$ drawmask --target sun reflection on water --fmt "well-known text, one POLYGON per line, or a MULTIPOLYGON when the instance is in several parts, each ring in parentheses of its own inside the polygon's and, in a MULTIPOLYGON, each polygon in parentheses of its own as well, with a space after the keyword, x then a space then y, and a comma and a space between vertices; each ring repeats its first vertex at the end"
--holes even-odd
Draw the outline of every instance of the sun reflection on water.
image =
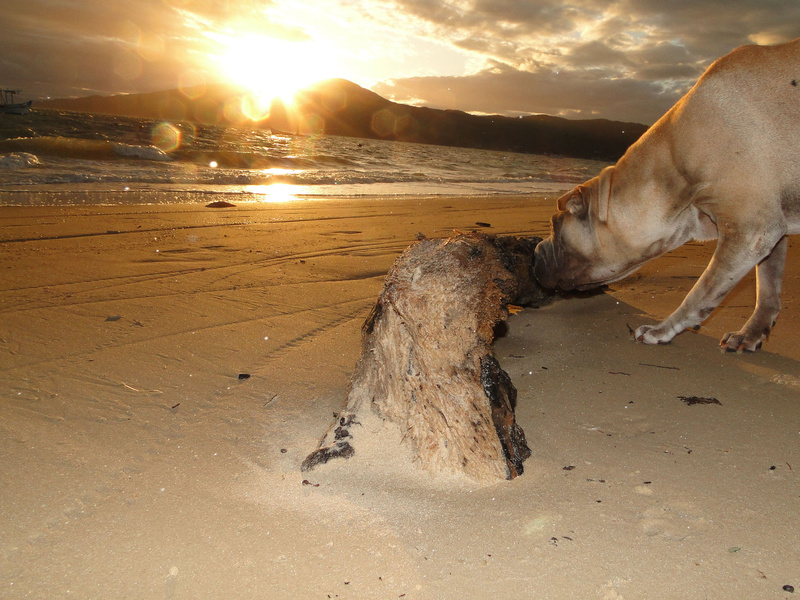
MULTIPOLYGON (((257 185, 247 186, 246 191, 259 196, 258 201, 270 203, 281 203, 294 201, 298 200, 299 187, 294 185, 278 183, 264 185, 257 185)), ((276 170, 283 171, 283 169, 274 169, 276 170)))
POLYGON ((261 172, 270 175, 274 176, 289 175, 294 175, 299 172, 295 169, 284 168, 276 167, 261 170, 261 172))

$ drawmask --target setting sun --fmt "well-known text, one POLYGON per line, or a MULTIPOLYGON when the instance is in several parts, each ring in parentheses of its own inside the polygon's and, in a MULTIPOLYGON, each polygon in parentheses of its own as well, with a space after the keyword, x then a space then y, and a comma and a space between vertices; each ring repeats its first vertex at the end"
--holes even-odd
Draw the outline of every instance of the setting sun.
POLYGON ((217 57, 218 68, 223 76, 233 83, 251 90, 255 96, 251 101, 253 111, 257 113, 263 104, 267 106, 272 99, 279 98, 289 104, 297 91, 319 80, 335 76, 335 72, 329 56, 320 45, 309 42, 293 42, 252 34, 248 34, 241 37, 228 36, 218 39, 227 48, 217 57))

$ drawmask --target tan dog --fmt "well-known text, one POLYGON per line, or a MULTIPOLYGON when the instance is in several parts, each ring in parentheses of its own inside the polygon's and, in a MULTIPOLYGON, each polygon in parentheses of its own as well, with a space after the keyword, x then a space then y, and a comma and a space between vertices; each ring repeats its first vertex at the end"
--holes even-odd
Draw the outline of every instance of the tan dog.
POLYGON ((647 344, 667 343, 686 328, 697 328, 739 281, 756 265, 757 299, 755 311, 740 331, 726 334, 720 344, 728 351, 755 351, 768 334, 780 310, 780 293, 789 235, 800 233, 800 39, 772 47, 742 46, 712 64, 693 88, 631 147, 616 165, 557 200, 558 213, 552 218, 552 234, 536 248, 535 275, 546 288, 585 289, 619 280, 639 268, 642 264, 689 241, 718 238, 714 257, 678 309, 659 325, 638 327, 634 338, 647 344))

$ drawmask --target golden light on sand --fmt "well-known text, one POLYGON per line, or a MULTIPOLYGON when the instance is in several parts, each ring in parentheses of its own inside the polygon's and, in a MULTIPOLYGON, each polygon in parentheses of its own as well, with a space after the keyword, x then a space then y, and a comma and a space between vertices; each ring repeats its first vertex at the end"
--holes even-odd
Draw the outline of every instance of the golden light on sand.
POLYGON ((292 42, 254 34, 247 34, 239 37, 229 36, 216 36, 225 49, 216 59, 217 67, 222 75, 232 83, 246 88, 252 92, 242 109, 245 115, 255 120, 266 117, 271 100, 278 98, 289 105, 297 91, 317 81, 335 76, 335 69, 331 62, 329 53, 321 46, 312 42, 292 42))

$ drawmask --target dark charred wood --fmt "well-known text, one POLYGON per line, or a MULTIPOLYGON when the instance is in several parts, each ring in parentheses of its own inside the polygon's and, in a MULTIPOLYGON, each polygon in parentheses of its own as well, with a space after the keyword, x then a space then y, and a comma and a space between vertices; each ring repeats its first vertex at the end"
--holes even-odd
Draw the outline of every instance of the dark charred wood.
POLYGON ((523 474, 523 462, 531 456, 531 451, 528 447, 524 432, 516 422, 514 414, 517 392, 511 381, 510 376, 502 369, 494 356, 488 354, 481 362, 481 382, 484 391, 491 405, 493 422, 506 459, 508 471, 508 480, 523 474))

